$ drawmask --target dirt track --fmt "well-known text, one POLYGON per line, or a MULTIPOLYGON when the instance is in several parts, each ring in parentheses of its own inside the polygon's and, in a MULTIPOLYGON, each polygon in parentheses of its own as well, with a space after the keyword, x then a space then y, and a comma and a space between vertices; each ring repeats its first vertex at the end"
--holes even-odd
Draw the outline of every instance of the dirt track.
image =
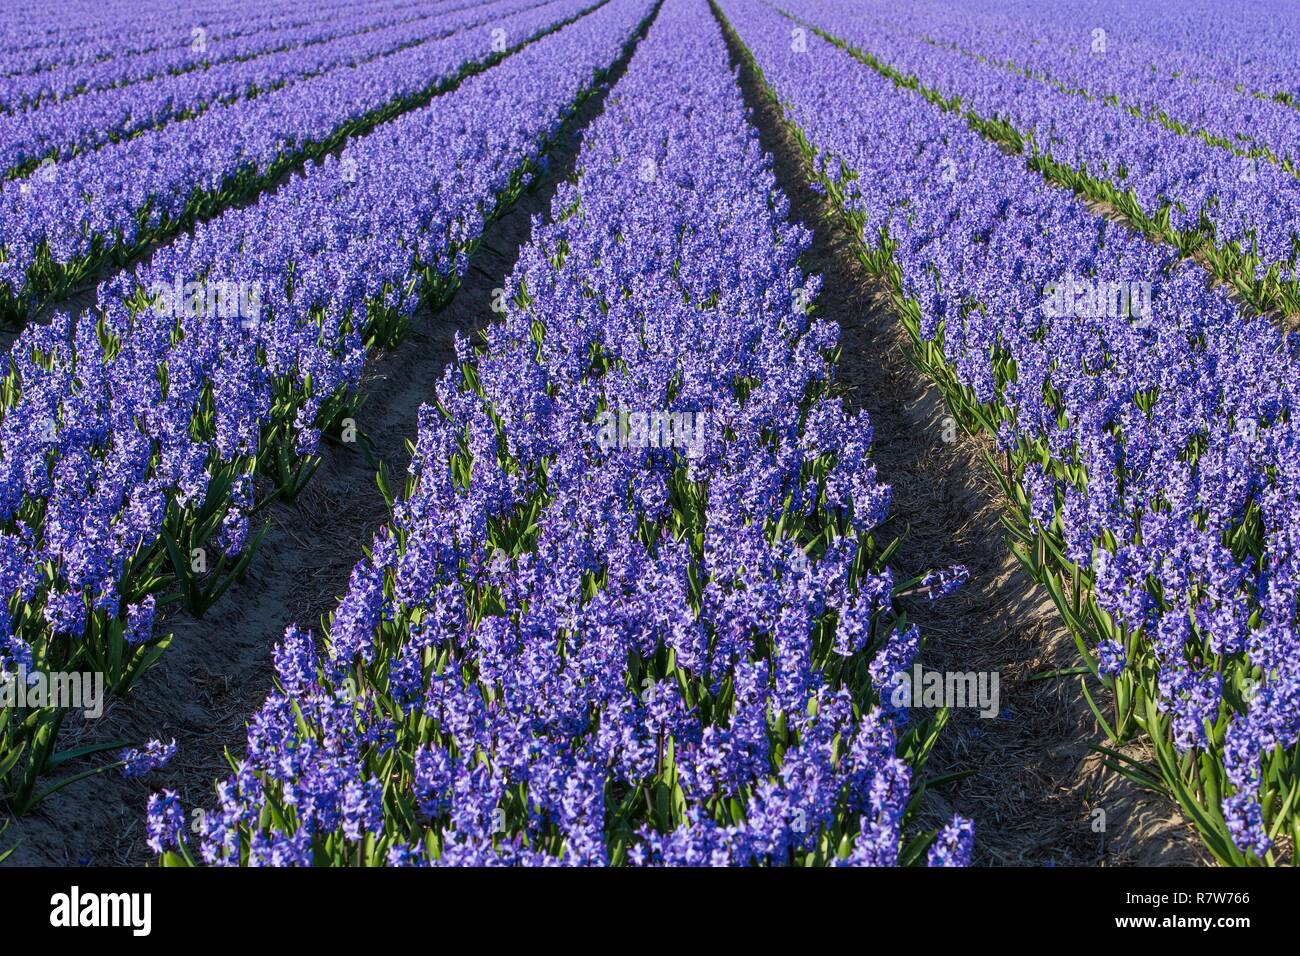
MULTIPOLYGON (((313 627, 334 607, 363 548, 388 515, 375 480, 375 465, 359 446, 326 446, 320 468, 294 508, 277 503, 267 510, 271 526, 247 574, 199 621, 179 613, 165 623, 175 634, 174 644, 125 700, 110 701, 102 719, 78 728, 69 721, 64 748, 117 739, 139 744, 151 737, 178 739, 179 754, 169 766, 141 780, 124 780, 116 771, 100 774, 72 785, 11 826, 3 838, 3 847, 21 841, 8 865, 123 865, 145 863, 153 857, 144 842, 144 810, 149 793, 164 788, 177 790, 187 810, 212 804, 212 783, 228 770, 224 755, 227 746, 238 756, 243 744, 245 724, 271 688, 271 650, 291 622, 313 627)), ((432 397, 434 385, 453 356, 455 332, 468 335, 488 322, 493 290, 502 286, 530 232, 531 215, 547 213, 556 184, 570 175, 584 127, 600 110, 609 82, 571 118, 550 153, 549 172, 488 228, 455 299, 439 313, 420 312, 404 342, 392 352, 374 356, 364 375, 358 427, 370 440, 373 455, 399 480, 409 463, 406 441, 415 439, 418 408, 432 397)))
POLYGON ((827 200, 808 187, 810 171, 775 106, 762 91, 757 76, 737 58, 734 37, 728 39, 764 150, 773 155, 778 183, 791 201, 791 216, 814 230, 814 243, 803 263, 806 272, 824 276, 816 310, 840 325, 842 354, 837 376, 849 389, 848 402, 868 412, 876 434, 872 452, 882 480, 893 486, 893 534, 905 536, 892 564, 900 580, 959 563, 969 567, 970 583, 943 602, 909 601, 905 609, 924 634, 923 667, 943 671, 999 672, 1001 715, 985 720, 972 709, 954 710, 925 772, 929 779, 968 770, 969 777, 928 792, 923 813, 937 826, 957 811, 976 822, 976 865, 1165 865, 1211 863, 1192 829, 1164 797, 1142 791, 1099 764, 1089 747, 1104 742, 1080 693, 1077 677, 1031 681, 1032 675, 1077 665, 1077 651, 1049 598, 1021 570, 1004 542, 999 491, 983 458, 984 439, 964 434, 947 415, 941 396, 909 359, 907 334, 886 303, 883 285, 865 271, 853 250, 854 241, 827 200), (1105 830, 1093 829, 1104 818, 1105 830))

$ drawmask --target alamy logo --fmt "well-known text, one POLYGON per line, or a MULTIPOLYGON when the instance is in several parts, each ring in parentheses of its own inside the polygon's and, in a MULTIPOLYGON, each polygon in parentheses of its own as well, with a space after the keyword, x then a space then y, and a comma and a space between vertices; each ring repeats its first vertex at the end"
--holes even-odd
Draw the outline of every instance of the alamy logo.
POLYGON ((708 413, 689 411, 655 411, 649 412, 621 409, 601 413, 597 420, 597 443, 602 450, 625 449, 675 448, 684 450, 688 457, 695 457, 703 452, 708 413))
POLYGON ((245 328, 257 325, 261 318, 262 304, 262 287, 260 282, 243 282, 231 280, 214 280, 202 282, 184 282, 178 277, 172 284, 154 283, 149 292, 155 314, 165 318, 212 318, 239 319, 245 328))
POLYGON ((99 927, 130 927, 136 937, 149 936, 151 931, 151 893, 82 893, 75 884, 68 893, 56 893, 51 898, 50 926, 58 928, 99 927))
POLYGON ((104 692, 104 674, 97 672, 30 672, 21 664, 13 676, 0 682, 0 709, 55 708, 70 710, 80 710, 86 719, 97 719, 103 714, 104 692))
POLYGON ((1052 318, 1135 318, 1146 320, 1150 318, 1152 309, 1152 283, 1139 281, 1066 278, 1058 282, 1050 283, 1045 287, 1042 306, 1045 314, 1052 318))
POLYGON ((896 708, 918 707, 936 709, 942 707, 952 709, 967 708, 978 709, 982 718, 995 718, 1000 711, 1000 676, 998 672, 959 672, 925 671, 919 663, 914 665, 912 672, 900 671, 893 675, 890 702, 896 708))

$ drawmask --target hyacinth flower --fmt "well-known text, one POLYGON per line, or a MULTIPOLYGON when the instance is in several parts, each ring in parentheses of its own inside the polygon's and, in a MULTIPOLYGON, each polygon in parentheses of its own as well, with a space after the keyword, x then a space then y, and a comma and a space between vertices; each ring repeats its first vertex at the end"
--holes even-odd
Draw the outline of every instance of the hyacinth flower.
POLYGON ((854 23, 909 38, 928 38, 989 66, 1020 74, 1050 86, 1054 91, 1129 112, 1185 136, 1197 136, 1218 148, 1281 163, 1293 158, 1300 131, 1300 112, 1260 91, 1300 87, 1283 31, 1262 27, 1270 18, 1218 17, 1212 5, 1203 4, 1195 17, 1186 17, 1183 0, 1147 4, 1138 12, 1120 3, 1103 7, 1106 27, 1099 27, 1098 8, 1048 8, 1029 2, 972 0, 955 8, 914 7, 902 10, 881 0, 866 0, 853 6, 854 23), (1262 62, 1264 51, 1283 54, 1277 66, 1290 67, 1278 76, 1262 62), (1235 42, 1252 51, 1250 61, 1230 59, 1235 42), (1116 27, 1125 31, 1123 42, 1114 42, 1116 27), (1250 38, 1230 37, 1237 29, 1250 38), (1159 24, 1158 37, 1147 27, 1159 24))
POLYGON ((22 179, 0 184, 0 320, 21 325, 33 308, 58 301, 107 265, 127 266, 149 248, 265 190, 305 162, 325 159, 355 136, 363 136, 394 117, 424 107, 432 99, 594 8, 603 0, 553 0, 542 5, 503 12, 491 30, 475 26, 473 11, 452 15, 461 19, 459 31, 248 98, 212 107, 193 119, 159 127, 59 162, 43 164, 22 179), (493 30, 505 41, 493 41, 493 30))
POLYGON ((1300 314, 1300 276, 1296 271, 1300 250, 1300 179, 1292 170, 1253 156, 1242 156, 1194 136, 1188 136, 1099 101, 1069 96, 1021 72, 997 70, 961 52, 917 37, 880 29, 860 19, 858 8, 836 0, 794 0, 786 10, 808 29, 816 29, 901 86, 917 89, 938 106, 962 115, 972 126, 999 143, 1025 155, 1029 166, 1052 181, 1089 199, 1111 205, 1149 235, 1205 262, 1214 274, 1255 310, 1300 314))
MULTIPOLYGON (((14 614, 0 634, 0 670, 101 670, 112 693, 123 693, 166 648, 170 635, 152 634, 142 609, 177 601, 200 613, 244 572, 262 532, 253 523, 271 496, 255 500, 255 478, 270 482, 274 495, 292 500, 317 467, 320 442, 352 413, 367 351, 395 343, 420 304, 439 305, 455 290, 485 227, 531 180, 567 117, 620 56, 651 9, 651 0, 617 0, 527 47, 425 108, 397 118, 349 147, 355 166, 333 158, 253 205, 229 212, 156 252, 149 264, 102 284, 96 310, 25 329, 6 365, 16 403, 0 418, 0 521, 6 542, 0 579, 14 614), (213 309, 197 292, 235 289, 213 309)), ((0 761, 8 806, 17 813, 30 807, 37 778, 52 763, 61 713, 48 707, 30 714, 4 709, 0 761)))
MULTIPOLYGON (((32 19, 38 11, 26 11, 27 42, 0 51, 0 67, 11 80, 0 100, 6 112, 34 109, 109 88, 134 85, 161 75, 182 75, 218 67, 223 63, 311 43, 331 34, 330 27, 347 29, 351 19, 346 15, 359 5, 328 2, 317 4, 281 4, 272 9, 246 0, 211 10, 196 2, 178 3, 174 19, 140 18, 138 9, 122 5, 103 18, 105 6, 79 1, 50 12, 50 20, 32 19), (65 26, 70 20, 79 24, 76 34, 69 35, 65 26), (190 24, 201 22, 204 28, 198 34, 190 24), (46 34, 39 39, 32 35, 38 31, 46 34)), ((402 3, 377 3, 372 0, 359 8, 376 19, 401 9, 402 3)), ((441 9, 454 9, 459 3, 445 3, 441 9)))
POLYGON ((191 842, 168 828, 166 794, 149 815, 162 863, 229 865, 959 865, 969 860, 971 827, 958 817, 941 833, 914 830, 924 762, 946 715, 923 721, 880 707, 881 683, 916 656, 917 634, 892 607, 891 543, 879 534, 890 500, 871 460, 867 416, 845 411, 832 368, 838 329, 803 309, 818 287, 796 264, 812 237, 791 222, 729 65, 725 40, 702 0, 668 0, 583 139, 576 182, 562 184, 506 283, 507 312, 475 342, 458 339, 457 356, 421 413, 411 468, 392 515, 354 571, 324 640, 292 627, 275 653, 276 687, 249 723, 246 747, 191 842))
POLYGON ((1107 747, 1111 767, 1174 798, 1218 859, 1234 865, 1281 862, 1280 842, 1300 836, 1295 753, 1300 735, 1296 637, 1300 438, 1293 412, 1300 375, 1300 341, 1261 317, 1242 315, 1199 267, 1099 218, 918 91, 901 88, 815 34, 792 50, 788 18, 755 0, 721 0, 719 7, 798 135, 811 170, 861 241, 863 263, 886 278, 916 357, 966 428, 984 431, 998 443, 988 460, 1010 502, 1007 524, 1016 556, 1052 595, 1094 680, 1112 693, 1110 717, 1083 684, 1100 726, 1118 742, 1144 732, 1155 760, 1138 765, 1107 747), (1152 287, 1141 296, 1110 297, 1136 284, 1152 287))
POLYGON ((175 757, 178 747, 174 737, 167 745, 158 740, 149 740, 143 748, 130 748, 121 753, 122 775, 127 778, 136 778, 144 776, 168 764, 175 757))
MULTIPOLYGON (((161 60, 189 50, 172 47, 144 57, 114 57, 97 65, 97 71, 118 81, 105 87, 89 82, 80 94, 60 99, 54 91, 77 71, 66 70, 39 77, 47 93, 39 104, 14 111, 0 135, 0 179, 21 178, 117 140, 141 134, 167 123, 191 120, 209 109, 267 93, 338 69, 355 66, 464 29, 494 23, 516 11, 542 4, 537 0, 498 0, 480 5, 464 0, 432 5, 425 0, 403 0, 397 4, 366 5, 335 18, 296 29, 255 34, 244 41, 214 43, 223 58, 200 69, 177 72, 155 69, 161 60), (232 60, 229 55, 241 49, 246 51, 232 60)), ((5 91, 19 97, 19 90, 5 91)))

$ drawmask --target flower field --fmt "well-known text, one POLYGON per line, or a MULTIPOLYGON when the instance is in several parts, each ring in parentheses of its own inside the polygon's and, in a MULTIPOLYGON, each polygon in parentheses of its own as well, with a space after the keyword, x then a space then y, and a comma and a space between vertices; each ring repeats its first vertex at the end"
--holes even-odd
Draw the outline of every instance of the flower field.
POLYGON ((0 644, 0 864, 180 867, 748 866, 916 867, 1177 865, 1249 869, 1295 865, 1300 810, 1300 10, 1282 0, 1256 0, 1231 13, 1209 0, 928 0, 908 5, 867 0, 61 0, 32 10, 0 9, 0 644))

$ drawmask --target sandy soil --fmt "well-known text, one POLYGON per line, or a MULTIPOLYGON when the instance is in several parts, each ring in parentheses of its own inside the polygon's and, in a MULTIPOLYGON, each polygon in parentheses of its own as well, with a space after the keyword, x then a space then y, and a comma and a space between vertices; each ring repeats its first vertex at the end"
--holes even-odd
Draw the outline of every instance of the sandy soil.
POLYGON ((1210 862, 1194 832, 1165 797, 1141 790, 1099 764, 1089 747, 1104 742, 1080 693, 1077 677, 1030 681, 1032 675, 1077 664, 1077 652, 1049 597, 1023 573, 1004 542, 1001 495, 983 458, 984 439, 955 430, 938 392, 909 360, 907 335, 888 307, 883 285, 866 271, 853 253, 853 241, 828 201, 808 188, 809 171, 775 107, 761 93, 756 76, 733 56, 765 150, 774 156, 778 183, 791 199, 791 215, 814 230, 815 242, 804 261, 806 271, 824 276, 816 309, 841 327, 840 380, 849 387, 849 404, 867 410, 875 429, 874 457, 883 480, 893 485, 894 533, 905 537, 892 564, 901 579, 953 564, 966 564, 971 582, 955 596, 935 605, 920 599, 906 602, 909 619, 921 626, 926 642, 921 661, 928 670, 999 671, 1002 715, 987 720, 971 709, 955 710, 926 769, 929 779, 966 770, 970 776, 927 792, 923 815, 934 826, 956 811, 976 821, 976 863, 990 865, 1196 864, 1210 862), (1095 832, 1096 810, 1104 810, 1105 830, 1095 832))
MULTIPOLYGON (((765 148, 775 156, 778 180, 792 201, 792 216, 814 228, 815 242, 804 265, 826 281, 817 307, 842 327, 843 357, 839 371, 852 404, 869 412, 876 430, 875 460, 894 489, 895 533, 907 532, 894 564, 902 576, 963 562, 973 573, 967 589, 939 605, 910 601, 907 610, 928 637, 922 661, 928 668, 1000 672, 1002 717, 986 721, 970 710, 956 710, 927 768, 929 777, 973 770, 965 779, 929 791, 922 814, 932 823, 959 811, 977 822, 977 863, 1000 865, 1088 865, 1205 863, 1208 859, 1194 834, 1165 798, 1139 790, 1099 765, 1088 749, 1101 740, 1074 679, 1030 681, 1031 674, 1076 664, 1074 647, 1046 596, 1018 568, 1004 544, 998 494, 982 459, 983 439, 959 435, 954 442, 941 398, 908 360, 904 331, 884 303, 883 290, 860 266, 848 236, 825 201, 810 190, 798 151, 747 69, 741 79, 765 148), (1093 810, 1106 813, 1106 831, 1095 833, 1093 810)), ((133 864, 149 860, 141 823, 147 794, 163 787, 176 789, 190 809, 211 803, 211 782, 225 771, 224 749, 241 745, 245 721, 270 688, 270 650, 289 622, 313 623, 332 608, 362 547, 386 515, 370 459, 355 447, 331 446, 315 479, 295 507, 270 507, 271 528, 249 573, 201 620, 174 616, 175 644, 127 699, 112 703, 104 719, 69 731, 67 744, 177 737, 181 752, 171 766, 139 782, 108 773, 74 784, 13 826, 5 841, 21 840, 10 864, 133 864)), ((452 353, 453 335, 487 323, 491 290, 501 285, 529 232, 530 215, 547 212, 555 181, 571 173, 579 132, 601 106, 596 96, 574 117, 553 153, 550 176, 489 228, 458 296, 437 315, 422 314, 399 350, 376 357, 367 370, 359 424, 393 474, 404 473, 417 412, 452 353)))
MULTIPOLYGON (((212 805, 212 783, 227 771, 225 748, 241 752, 245 723, 271 688, 271 650, 289 623, 316 626, 345 590, 350 570, 388 513, 375 481, 375 466, 359 445, 327 445, 318 472, 294 508, 278 503, 267 509, 271 527, 244 580, 233 586, 202 620, 176 613, 169 623, 175 643, 126 699, 111 702, 101 720, 69 727, 61 748, 118 739, 138 744, 151 737, 178 739, 179 753, 169 766, 141 780, 125 780, 115 770, 83 780, 56 794, 9 829, 3 844, 21 841, 7 865, 120 865, 145 863, 152 857, 144 842, 144 807, 150 792, 166 787, 178 791, 187 810, 212 805)), ((373 454, 399 480, 409 464, 406 442, 415 438, 418 407, 433 395, 433 386, 454 354, 454 333, 469 334, 490 321, 492 290, 502 286, 530 232, 531 215, 547 215, 556 183, 571 175, 582 129, 600 110, 609 83, 571 118, 550 153, 550 172, 524 193, 506 214, 489 226, 456 298, 439 313, 420 312, 404 342, 394 351, 376 356, 366 369, 358 427, 370 440, 373 454)))

